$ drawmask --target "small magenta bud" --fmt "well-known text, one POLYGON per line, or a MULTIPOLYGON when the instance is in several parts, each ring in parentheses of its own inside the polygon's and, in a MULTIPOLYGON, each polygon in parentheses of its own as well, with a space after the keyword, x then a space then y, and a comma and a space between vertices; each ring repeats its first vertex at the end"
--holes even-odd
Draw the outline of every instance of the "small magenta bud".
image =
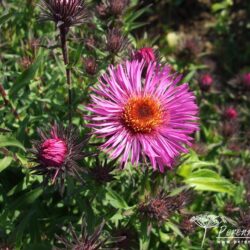
POLYGON ((204 74, 200 77, 200 81, 199 82, 201 90, 206 91, 208 91, 212 85, 214 81, 213 77, 210 74, 206 73, 207 74, 204 74))

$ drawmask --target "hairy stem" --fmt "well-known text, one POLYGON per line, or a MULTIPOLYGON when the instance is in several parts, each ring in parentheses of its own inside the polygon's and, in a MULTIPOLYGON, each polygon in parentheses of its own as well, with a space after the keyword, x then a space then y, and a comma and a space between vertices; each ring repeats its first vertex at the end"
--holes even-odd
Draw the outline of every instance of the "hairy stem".
POLYGON ((68 90, 68 106, 69 112, 68 110, 69 124, 73 123, 72 122, 72 92, 71 75, 71 70, 68 66, 69 62, 68 53, 67 42, 66 38, 67 34, 67 28, 63 27, 60 27, 60 32, 61 46, 63 57, 64 62, 66 69, 66 75, 68 90))

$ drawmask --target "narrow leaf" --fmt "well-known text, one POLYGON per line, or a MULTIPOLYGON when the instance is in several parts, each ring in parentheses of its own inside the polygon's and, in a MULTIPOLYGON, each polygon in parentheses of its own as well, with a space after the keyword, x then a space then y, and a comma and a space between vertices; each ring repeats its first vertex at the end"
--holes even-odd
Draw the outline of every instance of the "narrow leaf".
POLYGON ((0 172, 1 172, 5 169, 10 165, 12 161, 12 157, 7 156, 7 157, 4 158, 0 160, 0 172))
POLYGON ((10 146, 17 147, 23 150, 24 152, 25 150, 25 148, 17 139, 10 136, 8 136, 0 135, 0 148, 2 147, 6 147, 10 146))

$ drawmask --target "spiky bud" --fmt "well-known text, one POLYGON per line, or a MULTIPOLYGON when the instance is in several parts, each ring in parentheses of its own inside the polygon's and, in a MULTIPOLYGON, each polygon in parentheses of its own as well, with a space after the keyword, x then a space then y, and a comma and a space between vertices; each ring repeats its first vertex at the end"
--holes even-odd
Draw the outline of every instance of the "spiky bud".
POLYGON ((107 49, 110 53, 117 54, 127 48, 128 44, 128 39, 123 36, 121 31, 119 29, 115 28, 108 30, 107 39, 107 49))
POLYGON ((32 63, 32 59, 30 57, 26 56, 25 56, 21 58, 20 63, 22 69, 24 70, 28 69, 31 65, 32 63))
POLYGON ((190 220, 192 218, 188 216, 187 216, 183 218, 179 226, 183 234, 187 235, 191 234, 195 231, 196 227, 197 227, 195 223, 190 220))
POLYGON ((109 0, 108 3, 109 9, 111 14, 117 16, 118 16, 122 15, 126 8, 129 2, 129 0, 109 0))
POLYGON ((244 230, 249 231, 250 229, 250 212, 248 211, 240 211, 240 218, 238 222, 238 224, 239 228, 244 230))
POLYGON ((232 137, 234 134, 235 136, 235 134, 237 130, 237 124, 233 121, 226 121, 222 123, 221 130, 222 134, 226 139, 232 137))
POLYGON ((90 37, 85 40, 85 45, 86 49, 92 51, 95 46, 96 42, 93 36, 90 37))
POLYGON ((33 148, 30 150, 33 154, 32 161, 37 162, 38 165, 32 168, 36 174, 44 175, 45 179, 52 179, 52 183, 57 182, 60 186, 63 192, 63 185, 65 176, 69 175, 80 178, 79 172, 86 171, 77 165, 77 161, 83 158, 89 154, 82 152, 87 140, 85 137, 83 140, 79 141, 79 136, 77 130, 71 126, 65 129, 55 124, 48 133, 41 130, 38 131, 40 135, 41 139, 40 141, 33 141, 33 148))
POLYGON ((169 219, 174 213, 179 211, 189 203, 191 195, 190 190, 186 190, 174 196, 171 196, 167 194, 162 191, 158 193, 156 197, 148 198, 147 201, 141 203, 138 208, 139 213, 142 217, 152 221, 154 221, 160 224, 169 219))
POLYGON ((107 18, 109 14, 109 8, 107 4, 105 3, 101 3, 96 6, 96 11, 100 18, 103 19, 107 18))
POLYGON ((97 66, 96 59, 92 57, 87 57, 89 58, 86 58, 84 63, 85 65, 85 69, 86 73, 88 73, 90 75, 95 75, 95 74, 97 70, 97 66))
POLYGON ((70 224, 69 228, 72 240, 68 240, 69 237, 57 236, 56 237, 58 241, 59 244, 63 245, 63 248, 60 248, 60 250, 65 250, 69 249, 76 250, 89 250, 108 249, 112 249, 114 248, 110 247, 113 242, 117 242, 121 241, 125 239, 125 237, 103 237, 103 229, 105 222, 103 221, 95 230, 93 234, 89 235, 86 229, 86 225, 83 221, 82 225, 80 235, 76 232, 72 225, 70 224))
POLYGON ((245 167, 240 166, 238 167, 233 170, 233 174, 232 175, 233 179, 237 182, 244 181, 249 178, 250 173, 249 169, 245 167))
POLYGON ((94 166, 91 170, 91 174, 95 181, 101 184, 106 184, 104 183, 111 182, 114 178, 112 172, 115 168, 115 161, 110 161, 108 164, 107 160, 101 162, 98 157, 94 166))
POLYGON ((84 0, 41 0, 41 4, 40 7, 42 11, 40 19, 42 21, 51 21, 55 22, 56 26, 59 27, 64 27, 62 28, 68 29, 69 27, 79 25, 87 21, 87 13, 85 4, 84 0))

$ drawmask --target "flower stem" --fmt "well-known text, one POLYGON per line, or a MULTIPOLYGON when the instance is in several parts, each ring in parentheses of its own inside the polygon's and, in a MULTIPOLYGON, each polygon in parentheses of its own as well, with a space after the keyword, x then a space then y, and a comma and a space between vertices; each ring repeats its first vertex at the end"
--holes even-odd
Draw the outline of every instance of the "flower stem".
POLYGON ((69 112, 68 110, 69 124, 73 123, 72 122, 72 92, 71 75, 71 69, 67 66, 69 66, 69 61, 67 43, 66 37, 67 35, 67 28, 63 27, 60 27, 60 32, 61 46, 63 57, 64 62, 66 69, 66 75, 68 90, 68 106, 69 112))
POLYGON ((204 233, 201 247, 203 247, 205 240, 207 232, 207 228, 205 228, 205 232, 204 233))

